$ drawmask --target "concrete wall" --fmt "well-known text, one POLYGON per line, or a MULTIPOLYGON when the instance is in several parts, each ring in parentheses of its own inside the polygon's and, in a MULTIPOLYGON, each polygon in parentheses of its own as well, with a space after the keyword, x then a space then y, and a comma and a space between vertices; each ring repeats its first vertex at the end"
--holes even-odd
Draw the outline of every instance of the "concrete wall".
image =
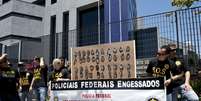
MULTIPOLYGON (((44 35, 44 25, 43 20, 45 7, 36 5, 29 2, 24 1, 20 0, 12 0, 2 5, 0 5, 0 38, 1 37, 13 34, 14 35, 20 36, 35 37, 40 37, 44 35)), ((36 41, 26 40, 22 40, 22 50, 21 59, 24 60, 31 59, 35 56, 43 56, 43 43, 36 41)), ((10 56, 14 58, 12 59, 17 59, 18 57, 18 46, 14 46, 9 48, 10 56)), ((1 4, 2 0, 0 0, 0 4, 1 4)))
POLYGON ((41 17, 45 16, 44 15, 44 7, 36 5, 26 2, 25 2, 18 0, 12 0, 0 6, 0 16, 6 15, 7 14, 11 12, 16 12, 24 14, 36 16, 41 17))
POLYGON ((0 20, 0 37, 6 36, 11 34, 16 35, 25 36, 34 37, 38 37, 43 35, 43 30, 44 26, 42 21, 34 20, 35 19, 30 19, 19 17, 11 16, 2 20, 0 20))
POLYGON ((11 27, 11 33, 9 34, 12 34, 24 36, 34 37, 38 37, 43 35, 43 30, 44 26, 42 21, 34 20, 35 19, 30 19, 19 17, 13 17, 15 16, 11 17, 12 18, 11 27))
POLYGON ((43 21, 41 20, 36 19, 31 17, 27 17, 29 16, 33 16, 41 18, 43 18, 44 14, 44 7, 36 5, 30 3, 17 0, 12 0, 7 3, 4 3, 6 4, 0 6, 0 17, 6 16, 6 17, 0 20, 0 37, 12 34, 16 35, 34 37, 38 37, 43 35, 44 31, 43 29, 44 29, 43 21), (28 15, 28 16, 24 16, 20 15, 6 15, 9 14, 12 12, 13 12, 21 14, 28 15))
POLYGON ((9 18, 3 19, 5 20, 0 20, 0 37, 7 35, 9 35, 11 33, 12 19, 10 16, 9 18))
POLYGON ((14 5, 13 1, 11 1, 7 2, 7 3, 0 6, 0 16, 1 16, 5 15, 13 11, 13 5, 14 5))

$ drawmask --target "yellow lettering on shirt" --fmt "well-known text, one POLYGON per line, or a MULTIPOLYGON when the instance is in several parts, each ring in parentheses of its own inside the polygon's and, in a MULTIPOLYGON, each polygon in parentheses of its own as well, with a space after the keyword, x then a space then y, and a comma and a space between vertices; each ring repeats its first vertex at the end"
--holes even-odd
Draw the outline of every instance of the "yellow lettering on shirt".
POLYGON ((34 78, 37 79, 41 79, 41 68, 36 68, 38 69, 34 69, 34 78))
POLYGON ((2 77, 9 78, 15 78, 15 71, 11 70, 13 71, 3 71, 2 73, 2 77))
POLYGON ((55 79, 56 77, 57 79, 62 77, 63 76, 62 73, 56 73, 55 75, 55 79))
POLYGON ((166 73, 166 72, 169 68, 169 66, 170 65, 166 64, 165 63, 164 68, 157 67, 153 67, 152 70, 153 70, 153 74, 151 74, 155 77, 164 77, 166 73))
POLYGON ((20 83, 22 86, 29 85, 29 81, 27 75, 26 77, 22 77, 20 80, 20 83))

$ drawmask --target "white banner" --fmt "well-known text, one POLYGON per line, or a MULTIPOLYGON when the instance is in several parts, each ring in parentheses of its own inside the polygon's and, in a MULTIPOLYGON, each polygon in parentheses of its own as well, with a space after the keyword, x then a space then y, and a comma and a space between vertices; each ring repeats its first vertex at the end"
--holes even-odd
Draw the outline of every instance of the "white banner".
POLYGON ((87 80, 83 81, 65 81, 53 82, 51 85, 51 90, 52 88, 51 94, 50 101, 166 101, 166 95, 163 83, 163 79, 128 79, 124 80, 95 80, 91 81, 87 80))

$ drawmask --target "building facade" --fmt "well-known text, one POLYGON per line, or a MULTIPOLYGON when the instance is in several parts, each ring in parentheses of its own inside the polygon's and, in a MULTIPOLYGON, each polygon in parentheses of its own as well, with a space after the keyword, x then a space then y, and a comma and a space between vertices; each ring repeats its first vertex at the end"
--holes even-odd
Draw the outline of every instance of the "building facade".
POLYGON ((69 53, 70 55, 70 48, 79 46, 83 46, 97 44, 122 41, 129 40, 128 35, 131 30, 134 30, 135 26, 134 20, 130 20, 125 24, 125 20, 134 18, 137 16, 136 9, 136 4, 135 0, 46 0, 46 4, 44 22, 44 36, 42 40, 45 40, 44 46, 45 58, 49 59, 49 63, 54 57, 64 57, 68 59, 70 58, 69 53))
POLYGON ((41 40, 40 37, 43 36, 43 31, 44 27, 43 22, 44 11, 44 7, 40 5, 34 4, 29 0, 29 2, 26 0, 0 0, 0 33, 1 53, 8 53, 11 60, 15 61, 15 62, 24 60, 25 61, 32 59, 33 57, 37 55, 42 56, 43 54, 42 52, 38 52, 38 50, 42 48, 41 40))

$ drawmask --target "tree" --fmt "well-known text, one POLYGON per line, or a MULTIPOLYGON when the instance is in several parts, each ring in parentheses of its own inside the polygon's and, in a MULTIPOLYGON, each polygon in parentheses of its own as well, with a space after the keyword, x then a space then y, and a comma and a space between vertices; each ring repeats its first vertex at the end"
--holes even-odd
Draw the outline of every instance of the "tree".
POLYGON ((201 1, 201 0, 172 0, 172 6, 181 7, 189 7, 187 8, 191 7, 194 2, 196 2, 201 1))

